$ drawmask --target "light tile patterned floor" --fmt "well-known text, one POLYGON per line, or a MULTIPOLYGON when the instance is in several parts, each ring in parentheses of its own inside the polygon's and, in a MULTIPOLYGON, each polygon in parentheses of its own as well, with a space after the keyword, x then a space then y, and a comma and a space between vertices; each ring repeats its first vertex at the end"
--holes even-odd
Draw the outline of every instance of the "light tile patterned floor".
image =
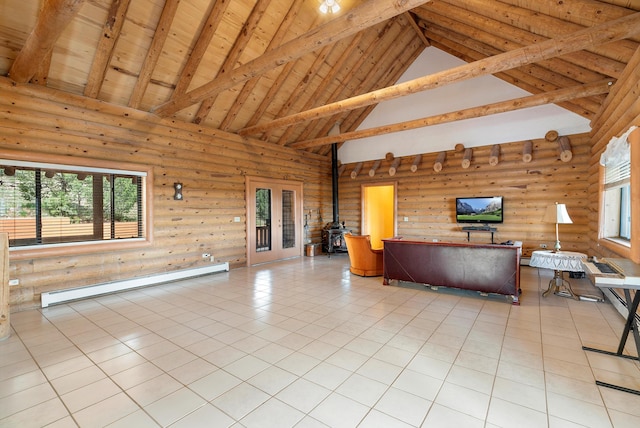
MULTIPOLYGON (((640 396, 596 386, 595 379, 640 389, 640 365, 636 361, 582 351, 581 345, 616 350, 624 320, 609 303, 574 301, 558 296, 540 297, 552 273, 523 266, 521 306, 513 306, 502 297, 411 287, 381 286, 381 278, 362 278, 349 274, 347 254, 306 257, 137 290, 11 315, 13 335, 0 343, 0 426, 5 427, 227 427, 535 427, 640 427, 640 396)), ((598 292, 585 280, 571 280, 575 287, 588 294, 598 292)), ((627 352, 634 353, 632 338, 627 352)))

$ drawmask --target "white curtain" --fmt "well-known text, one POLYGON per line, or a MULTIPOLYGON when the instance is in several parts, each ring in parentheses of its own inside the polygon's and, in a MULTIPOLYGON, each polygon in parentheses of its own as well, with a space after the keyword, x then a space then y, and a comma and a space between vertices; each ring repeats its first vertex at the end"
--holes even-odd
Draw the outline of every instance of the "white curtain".
POLYGON ((628 140, 628 135, 638 127, 632 125, 621 137, 612 137, 605 150, 602 154, 600 160, 600 164, 604 166, 614 164, 618 164, 626 162, 630 162, 630 148, 628 140))

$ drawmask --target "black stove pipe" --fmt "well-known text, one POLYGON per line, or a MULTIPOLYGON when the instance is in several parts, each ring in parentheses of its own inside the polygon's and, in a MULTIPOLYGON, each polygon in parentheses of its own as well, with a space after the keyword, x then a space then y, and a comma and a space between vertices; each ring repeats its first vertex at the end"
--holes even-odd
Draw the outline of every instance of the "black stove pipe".
POLYGON ((338 162, 337 147, 337 143, 332 143, 332 192, 333 214, 333 223, 330 228, 337 229, 341 227, 339 220, 338 192, 338 162))

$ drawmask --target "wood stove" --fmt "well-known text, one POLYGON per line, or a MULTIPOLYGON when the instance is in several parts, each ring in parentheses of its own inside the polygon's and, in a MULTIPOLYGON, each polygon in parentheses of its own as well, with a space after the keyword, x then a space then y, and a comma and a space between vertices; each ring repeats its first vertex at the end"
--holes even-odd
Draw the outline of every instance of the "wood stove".
POLYGON ((330 254, 337 252, 347 252, 346 241, 345 243, 344 234, 346 233, 350 233, 350 230, 345 229, 342 225, 340 228, 333 228, 333 223, 329 223, 325 227, 322 232, 322 244, 323 252, 330 254))

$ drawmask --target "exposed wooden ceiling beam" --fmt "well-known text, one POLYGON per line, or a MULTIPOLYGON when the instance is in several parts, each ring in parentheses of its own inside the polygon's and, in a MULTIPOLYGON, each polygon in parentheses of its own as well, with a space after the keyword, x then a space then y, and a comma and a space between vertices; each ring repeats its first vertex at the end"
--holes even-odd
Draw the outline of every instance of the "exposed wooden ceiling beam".
MULTIPOLYGON (((258 0, 254 6, 249 16, 244 23, 231 49, 223 63, 218 74, 220 76, 232 70, 252 37, 254 32, 271 1, 272 0, 258 0)), ((215 94, 203 100, 193 120, 194 123, 198 124, 205 120, 213 107, 218 94, 215 94)))
MULTIPOLYGON (((361 32, 354 37, 348 47, 344 49, 340 56, 336 61, 327 75, 312 94, 307 99, 307 100, 301 109, 306 109, 310 108, 321 100, 324 94, 328 92, 329 85, 333 82, 337 75, 343 67, 348 58, 355 52, 359 43, 362 38, 363 33, 361 32)), ((284 145, 295 128, 289 127, 279 139, 279 144, 284 145)), ((357 66, 351 69, 344 80, 347 81, 352 81, 357 66)), ((365 57, 365 55, 360 55, 361 59, 365 57)))
POLYGON ((181 72, 180 77, 173 92, 172 97, 174 98, 185 93, 190 85, 198 67, 208 48, 223 18, 229 2, 227 1, 216 1, 212 6, 211 10, 200 32, 197 36, 195 45, 188 57, 186 64, 181 72))
POLYGON ((167 0, 164 6, 157 26, 154 35, 151 45, 138 76, 134 89, 129 101, 129 107, 135 108, 139 107, 156 65, 162 53, 162 49, 167 38, 179 4, 181 0, 167 0))
MULTIPOLYGON (((393 65, 387 68, 381 68, 370 73, 355 87, 350 89, 345 85, 339 85, 328 97, 324 98, 325 102, 332 102, 344 98, 348 90, 358 93, 368 92, 375 88, 383 87, 395 83, 405 69, 399 64, 410 64, 424 50, 424 46, 420 40, 407 43, 401 43, 404 49, 385 49, 379 58, 385 62, 393 65)), ((327 119, 324 123, 319 121, 307 123, 304 130, 294 139, 299 140, 309 139, 311 135, 327 135, 336 122, 341 122, 341 130, 346 131, 356 128, 346 117, 339 115, 327 119)), ((389 20, 383 31, 379 31, 377 41, 370 44, 352 65, 353 70, 360 69, 368 58, 380 49, 380 42, 393 23, 389 20)), ((413 29, 407 26, 396 40, 404 41, 407 34, 410 38, 414 33, 413 29)), ((282 136, 279 143, 284 144, 290 143, 289 138, 286 131, 282 136)))
MULTIPOLYGON (((325 46, 316 53, 314 61, 312 62, 307 71, 304 78, 299 81, 297 86, 290 92, 289 96, 282 106, 276 116, 286 115, 291 109, 294 104, 301 96, 307 88, 309 84, 332 50, 332 46, 325 46)), ((328 77, 324 77, 316 89, 321 90, 325 89, 332 79, 328 77)), ((270 136, 269 131, 261 138, 264 140, 268 140, 270 136)), ((306 103, 313 102, 313 97, 309 97, 306 103)), ((337 68, 338 67, 333 67, 330 73, 335 73, 337 68)), ((359 39, 360 35, 355 35, 356 39, 359 39)), ((349 48, 346 49, 348 52, 349 48)))
POLYGON ((424 43, 425 47, 429 47, 430 46, 430 42, 429 41, 426 37, 423 31, 418 25, 413 15, 409 12, 405 12, 405 15, 409 24, 414 30, 422 42, 424 43))
MULTIPOLYGON (((246 82, 227 114, 220 124, 220 129, 228 131, 240 110, 252 93, 261 78, 258 76, 246 82)), ((279 46, 287 36, 289 29, 296 19, 305 0, 294 0, 285 16, 270 42, 265 51, 269 51, 279 46)), ((266 102, 263 108, 266 109, 266 102)))
MULTIPOLYGON (((436 22, 441 26, 448 27, 458 34, 461 27, 474 28, 478 31, 470 37, 488 35, 500 38, 502 43, 488 43, 494 46, 500 46, 502 51, 511 49, 503 44, 502 40, 508 40, 510 44, 524 46, 537 43, 543 40, 570 34, 588 27, 601 24, 628 15, 630 11, 618 8, 600 16, 598 21, 582 25, 520 7, 490 0, 447 0, 447 5, 436 3, 417 10, 416 14, 428 22, 436 22)), ((605 48, 610 57, 585 50, 574 52, 562 57, 564 61, 596 71, 603 75, 618 78, 620 72, 624 67, 624 63, 611 58, 625 56, 627 50, 622 43, 616 43, 605 48)), ((570 16, 574 18, 584 12, 585 2, 581 1, 581 7, 575 7, 570 16)), ((536 0, 529 2, 532 7, 543 1, 536 0)), ((606 4, 600 3, 598 7, 605 8, 606 4)))
POLYGON ((611 78, 579 86, 567 88, 540 94, 485 105, 409 121, 357 131, 343 133, 338 135, 325 137, 294 143, 288 146, 300 149, 341 142, 403 131, 461 120, 475 118, 527 108, 600 94, 608 93, 612 82, 611 78))
POLYGON ((317 119, 338 113, 359 108, 449 84, 511 69, 597 45, 640 35, 640 12, 602 24, 578 31, 568 35, 548 40, 473 62, 392 86, 274 120, 268 123, 239 130, 239 135, 250 135, 264 132, 273 128, 289 126, 296 123, 317 119))
POLYGON ((320 26, 241 66, 206 84, 155 107, 152 111, 161 116, 167 116, 252 78, 303 56, 324 46, 335 42, 425 3, 431 0, 370 0, 339 17, 320 26))
POLYGON ((37 19, 36 23, 25 44, 13 63, 8 74, 11 79, 19 83, 25 83, 29 81, 38 70, 41 64, 51 52, 56 42, 64 30, 80 9, 85 0, 49 0, 44 2, 37 19))
POLYGON ((99 94, 117 41, 120 35, 122 27, 124 23, 130 0, 113 0, 105 22, 92 64, 91 69, 87 77, 87 82, 84 91, 85 96, 93 98, 97 98, 99 94))

